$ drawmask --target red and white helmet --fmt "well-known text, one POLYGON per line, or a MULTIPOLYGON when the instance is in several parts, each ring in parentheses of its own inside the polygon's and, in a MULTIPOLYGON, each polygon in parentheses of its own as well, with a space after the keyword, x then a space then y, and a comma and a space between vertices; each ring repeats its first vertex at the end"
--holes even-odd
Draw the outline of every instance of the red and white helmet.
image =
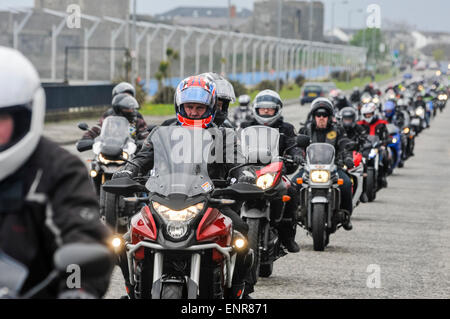
POLYGON ((178 122, 183 126, 209 128, 213 123, 217 108, 217 92, 215 83, 204 76, 191 76, 181 81, 177 87, 175 95, 175 110, 178 122), (208 108, 201 118, 189 118, 184 108, 185 103, 193 103, 205 105, 208 108))

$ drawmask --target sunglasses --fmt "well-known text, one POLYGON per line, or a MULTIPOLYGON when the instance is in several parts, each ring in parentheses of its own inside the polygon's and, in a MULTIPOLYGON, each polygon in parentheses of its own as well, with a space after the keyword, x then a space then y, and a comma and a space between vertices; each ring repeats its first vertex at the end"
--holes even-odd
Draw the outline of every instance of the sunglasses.
POLYGON ((324 113, 318 113, 320 114, 315 114, 315 117, 322 118, 327 118, 328 116, 328 114, 324 113))

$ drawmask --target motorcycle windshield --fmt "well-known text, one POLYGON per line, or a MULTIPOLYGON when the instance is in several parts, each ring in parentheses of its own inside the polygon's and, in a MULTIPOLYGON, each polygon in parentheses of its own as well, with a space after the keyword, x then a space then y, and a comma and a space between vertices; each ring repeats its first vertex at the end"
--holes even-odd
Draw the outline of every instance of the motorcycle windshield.
POLYGON ((241 147, 243 155, 248 163, 270 163, 275 158, 279 156, 279 146, 280 134, 278 130, 267 126, 251 126, 242 130, 240 136, 241 147))
POLYGON ((128 120, 123 117, 111 116, 106 118, 103 122, 100 136, 98 141, 101 141, 103 145, 106 145, 110 147, 117 147, 122 148, 122 147, 130 136, 129 129, 130 131, 128 120))
POLYGON ((399 133, 399 129, 396 125, 390 124, 388 124, 387 127, 389 134, 390 135, 398 134, 399 133))
POLYGON ((22 264, 0 250, 0 299, 2 299, 2 290, 6 288, 6 294, 10 297, 17 297, 17 295, 21 289, 27 277, 29 272, 27 268, 22 264))
POLYGON ((330 165, 334 163, 335 151, 334 147, 327 143, 314 143, 307 148, 307 158, 310 164, 315 165, 330 165))
POLYGON ((367 141, 368 139, 371 143, 373 145, 379 141, 380 140, 378 136, 376 135, 368 135, 367 137, 367 141))
POLYGON ((181 194, 190 197, 208 193, 213 190, 213 182, 209 179, 207 166, 212 157, 211 153, 213 142, 212 136, 207 130, 200 128, 187 128, 179 126, 168 126, 158 128, 152 132, 151 139, 154 150, 154 166, 147 181, 146 186, 149 191, 165 197, 172 194, 181 194))

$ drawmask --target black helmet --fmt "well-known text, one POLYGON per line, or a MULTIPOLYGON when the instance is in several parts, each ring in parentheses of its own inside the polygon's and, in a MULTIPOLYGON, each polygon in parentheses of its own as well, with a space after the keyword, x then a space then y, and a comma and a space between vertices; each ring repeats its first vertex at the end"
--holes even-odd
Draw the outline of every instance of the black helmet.
MULTIPOLYGON (((316 114, 323 112, 327 114, 328 116, 328 127, 331 123, 334 115, 334 107, 332 102, 328 99, 323 97, 319 97, 314 100, 311 104, 311 108, 310 115, 311 115, 313 119, 316 114)), ((312 123, 315 123, 314 119, 312 123)))
POLYGON ((113 99, 112 104, 113 109, 116 114, 120 116, 124 116, 131 123, 135 122, 137 118, 137 110, 139 105, 135 98, 125 93, 116 95, 113 99))
POLYGON ((340 111, 340 115, 342 123, 342 126, 347 129, 355 127, 356 123, 357 115, 355 108, 351 107, 345 107, 340 111))
POLYGON ((121 82, 114 87, 112 93, 112 95, 113 99, 116 95, 126 93, 131 95, 134 97, 136 97, 136 91, 132 84, 131 84, 127 82, 121 82))

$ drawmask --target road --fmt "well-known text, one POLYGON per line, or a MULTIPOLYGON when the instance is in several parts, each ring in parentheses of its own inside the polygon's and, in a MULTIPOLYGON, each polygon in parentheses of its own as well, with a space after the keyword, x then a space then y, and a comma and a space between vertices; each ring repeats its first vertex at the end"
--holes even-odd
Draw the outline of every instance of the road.
MULTIPOLYGON (((264 299, 335 298, 450 298, 450 183, 450 135, 447 130, 450 119, 450 111, 447 109, 433 120, 431 128, 421 134, 416 143, 415 157, 407 161, 405 167, 397 170, 388 179, 389 187, 380 191, 375 202, 361 205, 354 210, 353 230, 348 232, 341 229, 331 236, 330 244, 323 253, 313 251, 312 240, 303 229, 298 228, 296 239, 302 249, 298 254, 289 254, 275 262, 273 274, 270 278, 260 278, 251 297, 264 299)), ((299 122, 305 119, 309 106, 287 105, 283 111, 286 120, 299 127, 299 122)), ((125 293, 121 272, 116 268, 106 298, 118 298, 125 293)), ((65 146, 72 152, 76 153, 74 146, 65 146)), ((90 158, 90 153, 81 156, 85 159, 90 158)))

